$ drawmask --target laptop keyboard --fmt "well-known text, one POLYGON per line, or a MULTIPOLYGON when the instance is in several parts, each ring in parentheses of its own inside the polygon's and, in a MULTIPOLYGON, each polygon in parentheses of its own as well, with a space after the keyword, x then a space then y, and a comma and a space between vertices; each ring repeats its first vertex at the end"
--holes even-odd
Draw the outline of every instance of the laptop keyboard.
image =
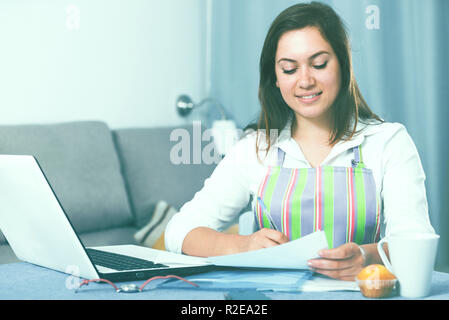
POLYGON ((86 249, 87 252, 93 264, 112 269, 120 271, 129 270, 133 270, 148 269, 168 267, 167 265, 152 262, 152 261, 145 260, 128 256, 94 249, 86 249))

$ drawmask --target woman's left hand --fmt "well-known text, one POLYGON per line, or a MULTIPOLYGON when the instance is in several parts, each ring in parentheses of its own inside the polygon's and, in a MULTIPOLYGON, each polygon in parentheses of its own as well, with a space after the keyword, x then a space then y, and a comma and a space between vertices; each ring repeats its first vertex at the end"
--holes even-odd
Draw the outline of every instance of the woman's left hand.
POLYGON ((332 278, 341 280, 354 281, 356 276, 364 266, 366 262, 357 243, 347 243, 336 248, 330 249, 324 249, 319 251, 319 255, 322 259, 313 259, 308 261, 309 268, 315 272, 328 276, 332 278))

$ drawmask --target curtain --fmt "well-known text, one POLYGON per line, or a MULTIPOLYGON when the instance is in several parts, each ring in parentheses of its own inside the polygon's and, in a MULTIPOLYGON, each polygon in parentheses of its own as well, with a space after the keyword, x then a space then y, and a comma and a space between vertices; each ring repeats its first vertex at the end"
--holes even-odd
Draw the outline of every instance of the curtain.
MULTIPOLYGON (((405 125, 416 145, 427 177, 426 182, 430 219, 437 233, 441 235, 436 269, 449 271, 449 142, 449 127, 446 123, 449 119, 449 18, 449 1, 445 0, 328 0, 323 2, 332 6, 343 19, 348 28, 351 40, 355 75, 362 93, 373 111, 389 122, 399 122, 405 125)), ((230 116, 241 127, 255 121, 260 108, 257 96, 259 79, 258 66, 261 51, 266 34, 271 23, 282 10, 301 1, 281 0, 212 0, 211 35, 211 78, 210 95, 216 98, 223 104, 230 116)))

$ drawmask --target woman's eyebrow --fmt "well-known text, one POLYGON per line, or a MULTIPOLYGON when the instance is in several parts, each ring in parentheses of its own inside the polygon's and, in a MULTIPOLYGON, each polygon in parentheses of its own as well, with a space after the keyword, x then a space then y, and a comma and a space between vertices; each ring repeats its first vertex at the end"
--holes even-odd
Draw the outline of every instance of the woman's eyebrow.
MULTIPOLYGON (((323 54, 330 54, 330 53, 324 50, 322 50, 315 53, 308 58, 309 61, 314 59, 319 56, 323 54)), ((290 62, 294 63, 298 62, 296 60, 288 58, 282 58, 277 61, 279 64, 282 61, 290 62)))

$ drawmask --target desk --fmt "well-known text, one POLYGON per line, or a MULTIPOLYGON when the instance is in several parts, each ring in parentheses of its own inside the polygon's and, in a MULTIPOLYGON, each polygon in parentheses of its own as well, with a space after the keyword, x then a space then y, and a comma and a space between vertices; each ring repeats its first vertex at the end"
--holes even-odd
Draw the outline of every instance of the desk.
MULTIPOLYGON (((83 286, 76 294, 74 289, 68 289, 65 283, 70 282, 69 275, 27 263, 0 264, 0 299, 5 300, 11 299, 42 300, 128 300, 223 300, 226 291, 219 291, 194 289, 150 289, 157 287, 157 281, 165 280, 156 280, 147 285, 142 293, 116 293, 110 285, 101 283, 91 283, 87 286, 83 286)), ((274 300, 358 300, 365 299, 360 292, 343 291, 339 292, 296 292, 292 293, 274 292, 265 292, 265 295, 274 300)), ((431 294, 424 299, 441 300, 449 300, 449 273, 434 272, 431 294)), ((398 295, 387 299, 404 299, 398 295)), ((134 283, 142 285, 144 281, 134 283)))

